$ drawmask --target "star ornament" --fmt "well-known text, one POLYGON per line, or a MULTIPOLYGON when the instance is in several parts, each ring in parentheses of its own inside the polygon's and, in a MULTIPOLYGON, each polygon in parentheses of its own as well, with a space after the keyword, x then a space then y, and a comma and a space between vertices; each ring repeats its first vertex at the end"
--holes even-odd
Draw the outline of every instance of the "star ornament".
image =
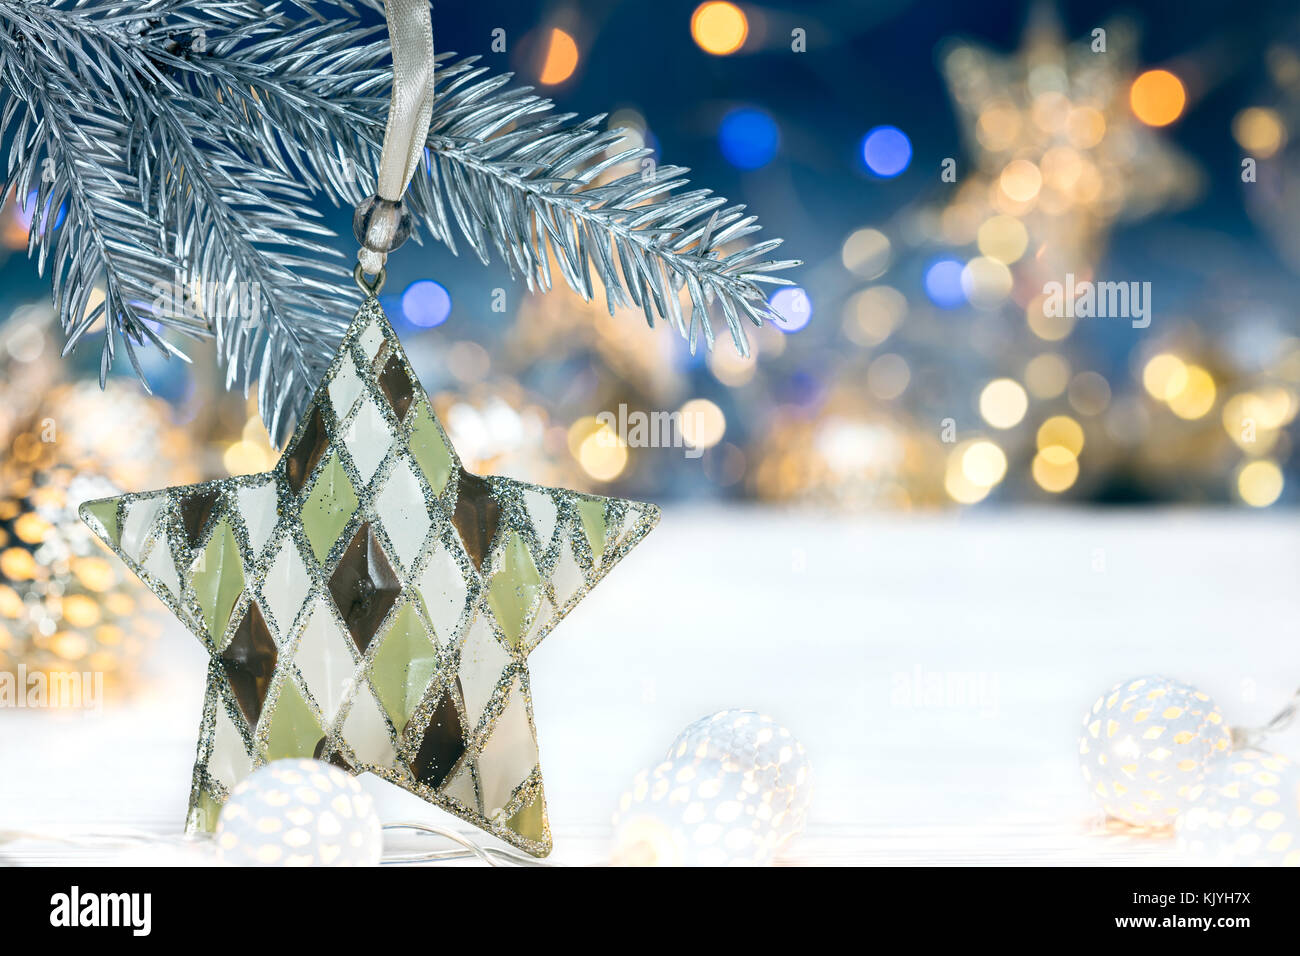
POLYGON ((372 772, 537 857, 551 849, 527 666, 528 656, 561 620, 658 522, 655 506, 465 472, 424 395, 378 302, 370 297, 359 310, 283 456, 272 472, 92 501, 81 506, 81 517, 202 642, 211 655, 186 830, 214 830, 220 806, 240 780, 267 761, 298 756, 325 759, 353 773, 372 772))

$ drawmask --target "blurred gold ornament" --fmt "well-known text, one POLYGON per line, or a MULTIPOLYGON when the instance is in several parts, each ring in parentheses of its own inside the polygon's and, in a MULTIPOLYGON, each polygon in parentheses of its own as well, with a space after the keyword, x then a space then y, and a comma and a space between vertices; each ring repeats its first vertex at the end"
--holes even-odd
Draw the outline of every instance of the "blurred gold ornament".
POLYGON ((7 479, 0 493, 0 669, 22 684, 21 675, 78 676, 82 681, 79 699, 64 699, 50 690, 46 703, 50 706, 95 706, 100 688, 111 694, 129 690, 137 678, 146 643, 160 631, 154 603, 130 576, 105 559, 105 552, 76 514, 79 501, 115 490, 106 480, 81 474, 70 465, 57 465, 23 475, 11 462, 6 468, 7 479), (88 674, 95 683, 93 692, 83 684, 88 674))
MULTIPOLYGON (((136 384, 111 379, 104 394, 95 383, 58 384, 64 370, 51 335, 48 309, 19 308, 0 328, 0 438, 6 450, 0 457, 0 671, 16 675, 102 675, 102 689, 109 694, 129 691, 137 679, 144 646, 160 629, 157 604, 138 583, 115 564, 77 516, 77 506, 87 498, 114 493, 118 485, 139 481, 187 481, 195 477, 195 450, 185 431, 172 424, 166 403, 143 394, 136 384)), ((48 704, 78 702, 57 700, 51 691, 48 704)), ((83 695, 82 704, 94 704, 83 695)))

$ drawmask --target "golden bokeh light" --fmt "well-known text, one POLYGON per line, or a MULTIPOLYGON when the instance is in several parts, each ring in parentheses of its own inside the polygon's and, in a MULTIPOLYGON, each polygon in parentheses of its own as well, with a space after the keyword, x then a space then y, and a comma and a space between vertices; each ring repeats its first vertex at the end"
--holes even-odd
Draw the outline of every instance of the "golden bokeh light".
POLYGON ((1060 415, 1048 418, 1040 426, 1036 436, 1037 447, 1040 451, 1050 447, 1064 448, 1073 456, 1078 456, 1082 452, 1085 442, 1084 432, 1080 424, 1068 416, 1060 415))
POLYGON ((1276 445, 1280 432, 1263 424, 1254 413, 1253 395, 1247 393, 1234 396, 1224 403, 1221 415, 1222 423, 1226 433, 1242 451, 1252 456, 1258 456, 1270 453, 1276 445))
POLYGON ((962 270, 961 277, 962 288, 968 301, 975 307, 987 310, 997 309, 1010 295, 1013 284, 1013 278, 1009 268, 1002 262, 986 256, 977 256, 969 261, 962 270))
POLYGON ((691 34, 698 46, 709 54, 726 55, 734 52, 742 47, 748 35, 748 21, 744 12, 734 3, 711 0, 698 6, 691 17, 691 34))
POLYGON ((619 476, 625 469, 628 461, 627 445, 609 425, 590 416, 577 420, 569 429, 568 442, 571 452, 582 468, 589 476, 599 481, 611 481, 619 476))
POLYGON ((1050 445, 1037 451, 1031 467, 1032 474, 1035 481, 1042 489, 1051 493, 1060 493, 1069 489, 1077 480, 1079 469, 1077 458, 1069 449, 1059 445, 1050 445))
POLYGON ((22 599, 13 588, 5 584, 0 584, 0 616, 12 619, 17 618, 22 615, 25 609, 22 599))
POLYGON ((1067 118, 1065 128, 1067 137, 1072 145, 1079 149, 1089 149, 1099 144, 1105 135, 1106 123, 1104 115, 1092 106, 1081 106, 1073 109, 1067 118))
POLYGON ((1043 180, 1046 185, 1063 194, 1069 194, 1077 185, 1084 171, 1084 162, 1079 153, 1071 147, 1057 146, 1047 150, 1042 157, 1041 166, 1043 180))
POLYGON ((251 475, 269 471, 274 465, 275 459, 269 449, 249 440, 241 439, 228 446, 223 453, 223 464, 228 473, 233 476, 251 475))
MULTIPOLYGON (((585 416, 575 421, 568 429, 566 437, 568 449, 573 457, 577 458, 583 442, 594 433, 605 426, 593 416, 585 416)), ((610 434, 614 434, 611 428, 610 434)))
POLYGON ((945 476, 945 490, 954 501, 960 504, 974 504, 984 499, 991 492, 991 487, 975 485, 965 478, 959 469, 949 469, 945 476))
POLYGON ((1284 478, 1281 468, 1273 461, 1266 458, 1249 462, 1238 470, 1236 483, 1237 491, 1243 501, 1253 507, 1267 507, 1279 499, 1284 487, 1284 478))
POLYGON ((1049 314, 1045 307, 1045 297, 1040 295, 1032 299, 1025 309, 1026 321, 1030 329, 1036 336, 1045 341, 1060 341, 1069 336, 1074 327, 1075 318, 1062 314, 1057 315, 1049 314))
POLYGON ((906 360, 900 355, 890 353, 879 356, 868 367, 866 379, 868 390, 877 398, 884 400, 892 400, 902 395, 910 382, 911 372, 906 360))
POLYGON ((730 387, 740 387, 751 381, 754 376, 757 365, 756 357, 753 352, 747 357, 741 355, 732 347, 716 347, 708 353, 707 360, 710 370, 718 381, 730 387))
POLYGON ((1007 197, 1019 203, 1030 203, 1038 194, 1042 185, 1042 175, 1037 165, 1027 159, 1017 159, 1007 164, 1002 171, 999 181, 1000 188, 1007 197))
POLYGON ((1257 456, 1269 453, 1277 443, 1283 427, 1293 421, 1300 406, 1300 396, 1288 389, 1279 386, 1262 388, 1252 392, 1245 392, 1233 396, 1225 402, 1222 411, 1222 423, 1227 434, 1246 453, 1257 456))
POLYGON ((116 647, 122 643, 125 636, 121 628, 113 625, 102 625, 95 630, 95 636, 96 640, 99 644, 112 647, 116 647))
POLYGON ((1144 72, 1135 79, 1130 89, 1130 106, 1135 116, 1146 125, 1158 127, 1172 123, 1181 115, 1186 104, 1186 93, 1182 83, 1177 76, 1166 70, 1157 69, 1144 72))
POLYGON ((1024 388, 1017 382, 1009 378, 1001 378, 989 382, 983 389, 979 397, 979 408, 981 416, 993 427, 1001 429, 1012 428, 1024 418, 1028 408, 1028 396, 1024 388))
POLYGON ((1084 415, 1099 415, 1109 406, 1112 394, 1109 383, 1100 373, 1093 371, 1084 371, 1075 376, 1069 384, 1068 399, 1071 406, 1078 413, 1084 415))
POLYGON ((35 512, 25 512, 14 522, 13 529, 14 533, 19 539, 28 544, 40 544, 52 529, 51 524, 35 512))
POLYGON ((30 552, 22 548, 12 547, 0 552, 0 573, 11 580, 18 581, 32 580, 36 573, 37 567, 35 559, 30 552))
POLYGON ((888 269, 891 259, 891 242, 880 230, 864 228, 855 231, 846 239, 841 249, 841 259, 846 269, 865 279, 876 279, 888 269))
POLYGON ((1186 370, 1186 379, 1182 388, 1168 398, 1169 407, 1177 416, 1186 420, 1194 420, 1202 417, 1213 408, 1216 396, 1216 387, 1213 379, 1208 371, 1198 365, 1187 365, 1186 370))
POLYGON ((1064 357, 1056 353, 1046 352, 1034 357, 1026 365, 1024 375, 1026 388, 1035 398, 1048 399, 1057 397, 1064 393, 1069 382, 1070 365, 1064 357))
POLYGON ((977 235, 977 245, 983 255, 1008 265, 1017 261, 1023 256, 1028 246, 1029 238, 1027 230, 1021 221, 1013 217, 1004 215, 994 215, 980 225, 977 235))
POLYGON ((563 30, 552 28, 548 48, 539 78, 539 82, 545 85, 557 85, 570 78, 577 68, 579 57, 577 44, 573 37, 563 30))
POLYGON ((82 659, 90 648, 86 637, 76 633, 60 631, 53 635, 49 645, 51 650, 58 656, 66 660, 75 661, 82 659))
POLYGON ((1007 150, 1015 144, 1021 130, 1022 122, 1020 112, 1015 105, 1007 102, 997 102, 981 112, 976 123, 976 137, 984 148, 992 152, 1001 152, 1007 150))
POLYGON ((1252 412, 1264 427, 1272 429, 1280 428, 1291 423, 1300 411, 1300 394, 1293 390, 1280 386, 1272 386, 1258 389, 1250 395, 1254 400, 1252 412))
POLYGON ((1144 387, 1151 396, 1161 401, 1167 401, 1185 388, 1187 381, 1187 366, 1180 358, 1170 353, 1160 353, 1149 360, 1144 367, 1142 377, 1144 387))
POLYGON ((114 584, 115 577, 112 567, 107 560, 100 557, 82 557, 74 560, 71 565, 71 570, 81 585, 89 590, 96 592, 105 592, 114 584))
MULTIPOLYGON (((975 442, 966 442, 954 448, 949 454, 946 464, 944 486, 946 492, 952 500, 960 504, 974 504, 987 497, 995 483, 981 484, 972 481, 965 472, 966 453, 975 442)), ((978 455, 972 463, 978 474, 981 466, 978 455)))
MULTIPOLYGON (((117 591, 105 595, 103 599, 104 608, 112 615, 119 617, 127 617, 133 614, 136 608, 136 602, 130 595, 117 591)), ((134 623, 141 628, 149 623, 147 620, 139 620, 134 623)))
POLYGON ((981 439, 970 443, 961 456, 961 470, 967 480, 977 486, 988 488, 1000 482, 1006 474, 1007 466, 1006 455, 1000 447, 991 441, 981 439))
POLYGON ((694 448, 703 449, 714 447, 723 438, 726 428, 726 420, 723 411, 713 402, 703 397, 686 401, 679 410, 683 438, 694 448))
POLYGON ((79 594, 75 594, 65 597, 62 603, 63 618, 66 623, 74 627, 89 627, 98 623, 100 619, 100 611, 97 602, 88 596, 79 594))
POLYGON ((1030 106, 1030 112, 1033 122, 1041 131, 1051 134, 1057 134, 1061 132, 1068 118, 1070 105, 1068 98, 1062 93, 1056 90, 1046 90, 1036 95, 1030 106))
POLYGON ((851 296, 846 304, 843 319, 843 328, 846 336, 856 344, 871 347, 881 344, 896 330, 906 317, 908 306, 906 297, 895 288, 881 285, 863 289, 851 296))
POLYGON ((1287 131, 1282 119, 1275 109, 1260 107, 1251 107, 1238 112, 1232 123, 1232 133, 1238 144, 1254 158, 1265 159, 1274 155, 1285 145, 1287 138, 1287 131))

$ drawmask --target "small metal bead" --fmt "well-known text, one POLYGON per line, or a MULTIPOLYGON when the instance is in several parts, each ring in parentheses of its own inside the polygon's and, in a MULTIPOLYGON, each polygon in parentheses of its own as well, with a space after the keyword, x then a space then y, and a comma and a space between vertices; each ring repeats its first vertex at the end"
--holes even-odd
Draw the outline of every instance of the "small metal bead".
POLYGON ((401 202, 388 200, 372 195, 360 203, 354 212, 353 223, 354 237, 364 248, 382 255, 398 248, 410 237, 413 227, 413 216, 401 202))

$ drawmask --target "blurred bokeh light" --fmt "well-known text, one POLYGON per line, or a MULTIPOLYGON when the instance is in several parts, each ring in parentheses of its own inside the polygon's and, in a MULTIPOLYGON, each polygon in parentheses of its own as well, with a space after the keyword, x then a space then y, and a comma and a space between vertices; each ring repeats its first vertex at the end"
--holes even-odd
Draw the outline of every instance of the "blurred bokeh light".
POLYGON ((691 18, 691 34, 700 48, 712 54, 723 55, 733 53, 742 47, 748 33, 748 24, 746 14, 734 4, 720 0, 711 0, 697 6, 691 18))
MULTIPOLYGON (((1300 212, 1300 12, 1268 5, 1244 24, 1232 9, 1173 19, 1025 3, 945 9, 909 2, 880 10, 709 1, 669 10, 631 3, 556 6, 527 1, 512 7, 505 50, 480 49, 500 18, 484 7, 438 9, 439 33, 492 69, 513 69, 575 115, 609 114, 599 128, 625 130, 594 184, 634 172, 651 187, 672 163, 691 167, 691 188, 709 188, 757 218, 716 252, 733 256, 744 241, 787 240, 775 256, 804 259, 785 284, 760 286, 777 319, 761 328, 739 315, 748 355, 732 345, 717 298, 708 303, 716 339, 711 350, 697 325, 695 352, 658 317, 650 330, 640 309, 607 298, 595 276, 590 303, 568 291, 552 254, 553 292, 527 290, 495 255, 488 267, 425 236, 390 259, 386 306, 468 466, 647 499, 743 499, 844 508, 998 507, 1020 503, 1127 504, 1190 503, 1268 509, 1297 503, 1296 417, 1300 409, 1300 243, 1293 225, 1300 212), (672 419, 671 440, 647 445, 618 425, 632 414, 672 419), (1076 295, 1107 305, 1120 292, 1146 316, 1074 309, 1076 295), (638 69, 628 57, 631 42, 657 56, 654 68, 638 69), (1096 28, 1105 28, 1105 52, 1094 50, 1096 28)), ((94 347, 61 360, 45 280, 24 254, 38 194, 31 189, 0 204, 0 348, 16 422, 56 377, 97 379, 94 347)), ((194 356, 191 366, 142 351, 141 366, 199 450, 190 464, 204 475, 257 473, 276 459, 252 399, 228 394, 208 343, 176 342, 194 356)), ((348 237, 347 211, 320 206, 326 223, 348 237)), ((121 442, 124 425, 111 416, 94 426, 121 442)), ((677 302, 688 315, 693 305, 684 287, 677 302)))

